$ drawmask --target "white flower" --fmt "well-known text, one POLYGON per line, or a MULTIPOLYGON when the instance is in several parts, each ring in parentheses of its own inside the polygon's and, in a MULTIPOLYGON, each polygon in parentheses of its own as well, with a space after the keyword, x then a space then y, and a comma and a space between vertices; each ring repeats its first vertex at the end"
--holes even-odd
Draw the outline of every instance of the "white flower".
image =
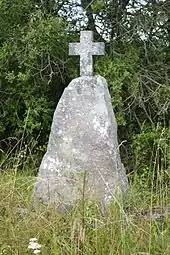
POLYGON ((30 242, 37 242, 37 238, 32 238, 31 237, 30 242))
POLYGON ((41 245, 35 242, 30 242, 28 248, 31 249, 35 250, 36 249, 40 249, 41 247, 41 245))
POLYGON ((34 254, 37 254, 41 252, 40 250, 41 246, 37 241, 37 238, 31 238, 28 246, 28 249, 32 249, 34 254))
POLYGON ((35 249, 33 253, 35 254, 39 254, 41 251, 37 249, 36 250, 35 249))

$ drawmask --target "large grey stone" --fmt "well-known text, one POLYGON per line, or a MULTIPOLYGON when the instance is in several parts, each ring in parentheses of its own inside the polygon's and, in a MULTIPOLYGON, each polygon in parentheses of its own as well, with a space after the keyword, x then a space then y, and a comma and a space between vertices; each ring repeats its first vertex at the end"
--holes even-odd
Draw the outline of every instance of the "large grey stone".
POLYGON ((33 197, 34 202, 39 200, 45 204, 55 204, 58 209, 62 211, 72 207, 77 201, 83 197, 91 199, 97 199, 103 206, 107 206, 110 202, 115 197, 117 190, 126 191, 128 183, 123 165, 120 159, 118 142, 117 141, 117 124, 112 107, 111 100, 107 85, 106 80, 100 76, 91 77, 87 76, 74 79, 65 90, 59 102, 54 114, 47 151, 43 158, 39 171, 37 182, 36 181, 33 197))

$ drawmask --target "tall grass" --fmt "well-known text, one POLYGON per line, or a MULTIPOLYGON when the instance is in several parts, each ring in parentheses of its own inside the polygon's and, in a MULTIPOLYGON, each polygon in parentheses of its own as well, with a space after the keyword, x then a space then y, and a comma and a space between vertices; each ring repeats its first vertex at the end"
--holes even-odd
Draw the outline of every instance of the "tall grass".
POLYGON ((90 255, 94 254, 123 255, 152 255, 170 255, 170 191, 168 185, 163 183, 156 188, 160 187, 160 191, 154 191, 152 187, 146 187, 137 176, 130 187, 128 197, 122 200, 114 201, 109 207, 107 216, 102 216, 99 205, 94 201, 79 201, 73 210, 64 215, 59 214, 52 206, 41 208, 36 212, 31 210, 30 205, 30 200, 35 178, 27 173, 19 173, 15 169, 0 174, 0 253, 5 255, 12 254, 16 255, 33 254, 33 250, 28 249, 29 242, 31 238, 37 238, 37 242, 42 245, 40 254, 49 255, 63 255, 71 254, 76 255, 81 254, 90 255))
MULTIPOLYGON (((121 199, 113 201, 108 210, 107 215, 103 215, 100 207, 96 201, 88 201, 83 197, 71 211, 64 215, 60 214, 53 206, 41 207, 35 211, 33 211, 30 204, 32 192, 36 178, 34 175, 35 165, 31 152, 27 148, 23 146, 16 155, 10 152, 2 157, 0 165, 5 171, 0 171, 0 255, 15 255, 34 254, 35 249, 29 249, 30 239, 36 238, 38 244, 41 244, 40 254, 45 255, 91 255, 95 254, 100 255, 170 255, 170 176, 165 163, 156 164, 158 156, 159 149, 156 148, 155 160, 152 158, 149 168, 144 164, 142 175, 138 175, 133 173, 129 177, 130 185, 128 194, 121 199)), ((137 151, 137 155, 140 155, 141 151, 137 151)), ((143 142, 145 137, 141 136, 143 142)), ((144 144, 139 141, 140 145, 144 144)))

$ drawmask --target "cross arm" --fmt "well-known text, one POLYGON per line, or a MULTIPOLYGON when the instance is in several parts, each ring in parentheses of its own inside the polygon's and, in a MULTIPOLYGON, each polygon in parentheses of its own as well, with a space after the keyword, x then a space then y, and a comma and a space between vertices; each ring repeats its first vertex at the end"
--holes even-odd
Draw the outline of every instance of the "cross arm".
POLYGON ((105 46, 104 42, 99 42, 101 43, 94 42, 96 43, 92 43, 92 51, 93 55, 105 55, 105 46))
POLYGON ((69 43, 69 55, 80 55, 80 43, 69 43))

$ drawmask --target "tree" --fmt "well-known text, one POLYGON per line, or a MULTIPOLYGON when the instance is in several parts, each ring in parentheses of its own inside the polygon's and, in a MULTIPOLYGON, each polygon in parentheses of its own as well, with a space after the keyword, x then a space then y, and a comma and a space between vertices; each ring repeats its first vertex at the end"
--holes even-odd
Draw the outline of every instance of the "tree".
MULTIPOLYGON (((52 114, 64 88, 72 78, 78 75, 79 61, 75 61, 73 66, 69 64, 74 58, 68 58, 68 42, 77 40, 80 29, 89 29, 94 31, 96 41, 103 40, 106 44, 106 57, 95 62, 95 70, 107 79, 119 127, 119 135, 120 141, 125 141, 121 147, 124 162, 131 171, 135 164, 139 172, 144 168, 142 164, 135 163, 137 155, 150 148, 156 156, 155 144, 159 144, 159 138, 163 140, 165 146, 159 147, 159 161, 167 162, 167 151, 170 91, 169 86, 169 71, 170 12, 169 0, 94 0, 90 1, 84 0, 80 1, 60 0, 56 1, 14 0, 11 4, 4 0, 0 0, 0 62, 1 106, 1 118, 5 124, 0 126, 1 142, 4 148, 9 147, 9 137, 22 138, 27 144, 32 138, 40 147, 47 142, 52 114)), ((150 159, 143 157, 146 166, 150 165, 150 159)))
MULTIPOLYGON (((167 152, 166 147, 168 139, 167 137, 169 121, 169 97, 170 99, 169 76, 169 30, 169 23, 170 9, 169 1, 153 0, 146 0, 142 1, 134 0, 112 0, 100 1, 102 0, 90 1, 85 0, 76 2, 79 15, 76 15, 69 19, 71 30, 76 32, 82 29, 89 29, 94 31, 96 41, 102 38, 106 43, 106 57, 96 63, 96 71, 105 77, 108 81, 113 103, 114 110, 115 110, 119 126, 119 133, 120 141, 128 140, 123 150, 123 156, 127 155, 125 160, 128 165, 135 161, 131 153, 140 153, 139 146, 137 151, 136 149, 138 138, 141 144, 141 136, 143 140, 141 146, 141 150, 148 148, 148 143, 150 138, 150 151, 157 151, 153 148, 154 140, 157 144, 158 129, 160 137, 162 136, 162 131, 165 127, 166 132, 163 132, 164 138, 163 137, 165 148, 161 148, 160 159, 162 154, 164 155, 162 160, 167 162, 167 152), (156 133, 154 135, 149 138, 148 134, 156 133), (145 136, 142 134, 146 132, 145 136), (134 152, 132 149, 133 144, 134 152)), ((150 159, 144 159, 146 165, 150 165, 150 159)), ((69 11, 71 9, 66 5, 62 7, 69 11)), ((129 168, 134 169, 133 163, 129 168)))
POLYGON ((15 0, 10 5, 5 1, 0 1, 0 15, 1 19, 0 38, 1 42, 0 51, 0 75, 1 93, 0 116, 2 121, 0 125, 0 134, 1 148, 5 150, 12 147, 19 148, 21 143, 29 144, 29 145, 37 143, 37 147, 42 146, 47 140, 53 110, 57 103, 65 86, 68 85, 70 68, 68 62, 67 50, 68 44, 68 35, 65 22, 61 18, 57 18, 38 9, 35 1, 19 0, 15 0))

